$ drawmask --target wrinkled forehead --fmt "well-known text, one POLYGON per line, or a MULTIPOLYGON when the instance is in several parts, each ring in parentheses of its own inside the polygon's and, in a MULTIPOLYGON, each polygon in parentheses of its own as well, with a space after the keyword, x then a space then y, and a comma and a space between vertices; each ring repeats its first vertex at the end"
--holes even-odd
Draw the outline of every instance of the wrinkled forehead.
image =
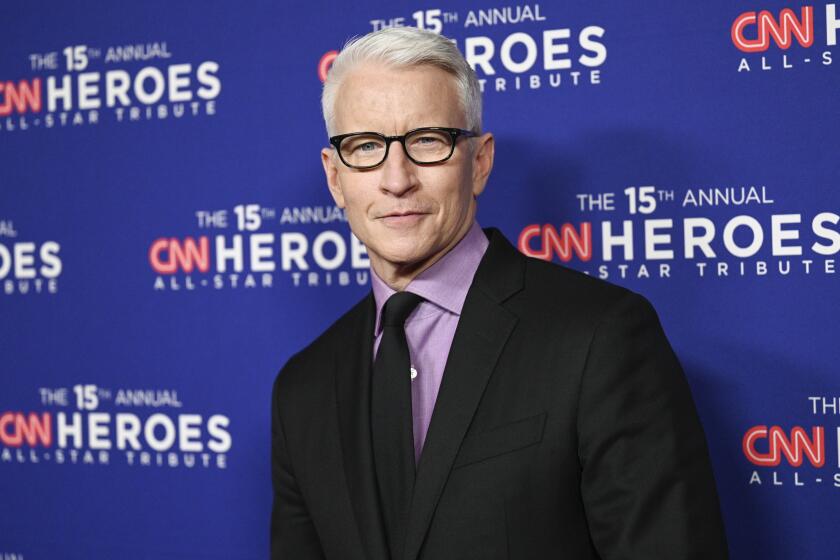
POLYGON ((370 130, 390 135, 401 134, 410 129, 426 126, 466 127, 466 117, 456 81, 453 75, 439 68, 429 65, 398 67, 382 63, 366 63, 351 70, 343 77, 337 92, 334 110, 335 134, 370 130))

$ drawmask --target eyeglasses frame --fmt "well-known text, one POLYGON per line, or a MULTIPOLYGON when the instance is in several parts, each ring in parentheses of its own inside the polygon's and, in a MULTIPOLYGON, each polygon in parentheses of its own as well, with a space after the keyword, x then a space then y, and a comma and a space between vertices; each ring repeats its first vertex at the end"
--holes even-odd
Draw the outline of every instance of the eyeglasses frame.
POLYGON ((404 153, 408 159, 417 165, 434 165, 442 163, 450 159, 454 153, 455 147, 459 137, 464 137, 468 138, 480 136, 475 132, 459 128, 441 127, 420 127, 408 131, 402 135, 391 136, 387 136, 381 133, 372 131, 356 132, 333 136, 329 138, 329 142, 335 149, 342 163, 348 167, 360 170, 367 170, 375 168, 383 164, 386 160, 388 156, 391 143, 397 141, 402 145, 404 153), (440 160, 432 162, 420 162, 416 160, 409 154, 405 143, 406 137, 421 131, 447 132, 452 138, 452 142, 449 155, 440 160), (380 137, 385 141, 386 145, 385 153, 382 161, 374 165, 364 166, 352 165, 345 161, 341 154, 340 147, 341 142, 347 138, 361 135, 372 135, 380 137))

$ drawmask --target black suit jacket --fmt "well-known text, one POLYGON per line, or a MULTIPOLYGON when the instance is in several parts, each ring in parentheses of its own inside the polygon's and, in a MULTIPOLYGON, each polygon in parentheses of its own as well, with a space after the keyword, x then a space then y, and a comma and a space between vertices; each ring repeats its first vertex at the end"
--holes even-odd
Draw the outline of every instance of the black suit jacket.
MULTIPOLYGON (((727 557, 724 531, 704 437, 686 381, 649 302, 634 293, 559 266, 522 256, 495 229, 488 229, 490 243, 469 290, 456 331, 418 467, 403 558, 392 560, 501 559, 718 559, 727 557)), ((272 470, 274 498, 271 526, 271 558, 297 560, 321 559, 387 560, 388 554, 377 498, 369 417, 372 352, 375 305, 370 293, 304 350, 292 357, 276 378, 272 401, 272 470)))

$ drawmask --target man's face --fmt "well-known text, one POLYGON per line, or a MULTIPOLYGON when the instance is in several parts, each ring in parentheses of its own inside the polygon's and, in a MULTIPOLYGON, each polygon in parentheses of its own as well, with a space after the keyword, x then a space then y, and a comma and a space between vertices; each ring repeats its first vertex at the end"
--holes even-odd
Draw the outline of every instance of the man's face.
MULTIPOLYGON (((373 266, 379 275, 390 270, 408 271, 425 269, 449 250, 469 229, 476 211, 475 198, 483 189, 492 166, 493 140, 489 133, 474 139, 458 138, 452 158, 440 164, 418 165, 409 160, 398 142, 392 142, 386 161, 372 170, 357 170, 344 166, 333 149, 323 149, 322 158, 329 187, 337 205, 345 209, 352 231, 366 245, 373 266)), ((339 89, 334 110, 334 135, 366 131, 379 132, 387 136, 399 135, 416 128, 430 126, 466 128, 466 121, 453 76, 431 65, 399 70, 369 63, 358 67, 344 77, 339 89)))

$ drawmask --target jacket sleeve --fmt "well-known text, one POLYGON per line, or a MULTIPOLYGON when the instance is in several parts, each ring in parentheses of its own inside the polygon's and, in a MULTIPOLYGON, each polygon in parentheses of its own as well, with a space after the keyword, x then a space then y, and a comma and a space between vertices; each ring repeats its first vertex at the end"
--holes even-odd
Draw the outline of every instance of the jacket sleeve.
POLYGON ((726 540, 704 434, 683 372, 664 334, 653 307, 641 296, 629 293, 612 306, 594 332, 583 372, 578 413, 579 454, 582 467, 581 488, 587 520, 594 545, 602 559, 640 560, 653 558, 713 560, 728 558, 726 540))
POLYGON ((315 527, 309 515, 303 495, 294 474, 285 436, 278 403, 279 378, 284 374, 281 372, 275 381, 272 393, 271 416, 272 450, 272 481, 274 492, 270 531, 270 551, 272 560, 320 560, 325 558, 315 527))

